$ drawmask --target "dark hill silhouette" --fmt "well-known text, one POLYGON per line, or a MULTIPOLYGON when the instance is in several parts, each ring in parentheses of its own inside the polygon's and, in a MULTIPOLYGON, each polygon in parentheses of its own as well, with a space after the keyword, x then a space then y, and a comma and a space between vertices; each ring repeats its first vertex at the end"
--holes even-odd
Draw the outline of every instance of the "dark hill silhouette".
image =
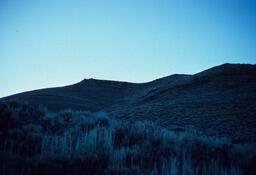
POLYGON ((124 119, 132 119, 141 120, 145 119, 154 121, 171 129, 180 130, 193 127, 198 129, 203 132, 209 134, 227 135, 240 140, 255 139, 256 133, 256 66, 245 64, 224 64, 193 75, 182 75, 176 74, 145 83, 133 83, 90 79, 86 79, 76 84, 63 87, 44 89, 27 92, 18 94, 4 98, 6 100, 17 99, 28 102, 35 105, 42 104, 48 107, 49 110, 56 111, 68 108, 76 110, 89 110, 94 111, 105 110, 112 116, 124 119))

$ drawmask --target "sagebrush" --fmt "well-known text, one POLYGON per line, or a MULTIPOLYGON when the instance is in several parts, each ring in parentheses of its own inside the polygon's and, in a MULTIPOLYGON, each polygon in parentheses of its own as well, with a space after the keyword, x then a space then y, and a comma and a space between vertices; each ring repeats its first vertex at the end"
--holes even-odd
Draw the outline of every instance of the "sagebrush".
POLYGON ((192 131, 178 132, 170 131, 149 121, 132 121, 118 120, 110 117, 104 112, 91 113, 90 111, 78 111, 66 110, 56 113, 48 112, 47 109, 41 106, 32 108, 29 104, 14 101, 10 102, 0 102, 0 174, 61 174, 116 175, 134 175, 138 174, 167 175, 229 175, 255 174, 256 170, 254 166, 256 158, 255 143, 239 144, 234 144, 227 138, 207 137, 203 135, 199 135, 192 131))

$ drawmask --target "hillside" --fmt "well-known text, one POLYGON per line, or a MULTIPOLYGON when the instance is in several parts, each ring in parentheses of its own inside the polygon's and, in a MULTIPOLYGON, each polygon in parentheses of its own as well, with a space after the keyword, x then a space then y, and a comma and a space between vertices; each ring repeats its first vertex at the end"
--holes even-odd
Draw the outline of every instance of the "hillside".
POLYGON ((8 100, 17 99, 21 101, 27 101, 31 104, 36 105, 41 104, 47 106, 50 111, 57 111, 68 108, 75 110, 106 111, 111 116, 123 119, 140 120, 152 120, 163 126, 176 131, 191 129, 195 129, 208 135, 228 136, 239 142, 252 140, 256 142, 256 116, 256 66, 243 64, 224 64, 193 75, 182 75, 176 74, 145 83, 133 83, 113 81, 86 79, 76 84, 68 86, 31 91, 18 94, 4 98, 4 100, 8 100))

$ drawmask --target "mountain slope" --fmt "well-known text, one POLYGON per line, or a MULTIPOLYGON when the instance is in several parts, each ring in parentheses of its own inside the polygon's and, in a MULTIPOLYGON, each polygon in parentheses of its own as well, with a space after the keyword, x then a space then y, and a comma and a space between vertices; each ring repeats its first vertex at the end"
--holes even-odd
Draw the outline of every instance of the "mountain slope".
POLYGON ((164 126, 168 127, 175 130, 183 130, 189 128, 195 128, 209 135, 216 134, 223 136, 230 136, 239 140, 246 140, 255 139, 256 135, 256 66, 243 64, 224 64, 193 75, 173 75, 145 83, 131 83, 90 79, 86 79, 76 84, 64 87, 44 89, 22 93, 7 97, 4 99, 9 100, 16 98, 23 101, 24 100, 36 105, 41 104, 45 105, 51 110, 56 111, 67 108, 78 110, 90 110, 94 111, 103 110, 107 111, 110 115, 115 117, 135 120, 153 120, 164 126))

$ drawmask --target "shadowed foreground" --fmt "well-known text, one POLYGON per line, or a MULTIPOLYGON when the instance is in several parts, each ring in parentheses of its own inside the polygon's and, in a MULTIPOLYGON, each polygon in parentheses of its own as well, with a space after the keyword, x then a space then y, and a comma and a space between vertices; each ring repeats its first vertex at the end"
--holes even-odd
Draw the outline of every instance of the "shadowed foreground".
POLYGON ((253 175, 256 171, 255 167, 256 153, 254 143, 240 144, 235 144, 227 138, 208 137, 193 130, 188 130, 184 132, 174 132, 147 121, 138 121, 134 122, 127 120, 120 120, 108 117, 106 113, 102 112, 93 113, 86 111, 78 111, 66 110, 58 112, 49 112, 42 106, 36 108, 23 103, 19 103, 15 101, 6 102, 2 101, 0 103, 0 174, 24 174, 28 175, 37 174, 63 174, 116 175, 147 175, 149 174, 156 175, 240 175, 244 174, 253 175))

